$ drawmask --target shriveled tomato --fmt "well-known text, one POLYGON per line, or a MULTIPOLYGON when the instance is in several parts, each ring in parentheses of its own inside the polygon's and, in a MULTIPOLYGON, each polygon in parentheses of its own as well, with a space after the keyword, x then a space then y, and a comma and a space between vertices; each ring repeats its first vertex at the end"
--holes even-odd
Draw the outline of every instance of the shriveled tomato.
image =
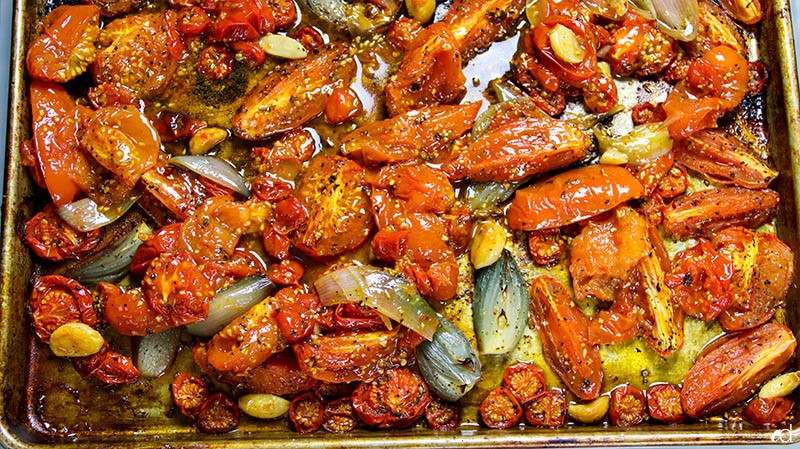
POLYGON ((125 291, 112 284, 100 283, 103 287, 103 293, 106 298, 104 310, 105 319, 114 330, 122 335, 143 336, 161 332, 173 326, 161 317, 157 313, 146 300, 140 287, 125 291))
POLYGON ((219 260, 225 256, 232 256, 240 238, 248 228, 250 221, 250 212, 247 205, 233 201, 229 196, 218 196, 207 199, 199 209, 184 221, 180 228, 178 249, 189 252, 198 259, 219 260))
POLYGON ((733 262, 733 275, 731 286, 734 299, 731 305, 719 315, 719 320, 723 327, 730 330, 740 330, 754 327, 769 320, 774 315, 776 308, 782 305, 793 278, 793 254, 790 248, 774 236, 737 227, 731 227, 720 232, 713 239, 714 248, 733 262))
POLYGON ((239 409, 237 404, 228 396, 222 392, 209 396, 202 405, 197 416, 197 424, 200 429, 208 433, 223 433, 228 432, 236 428, 239 423, 239 409))
POLYGON ((294 189, 292 183, 270 174, 262 174, 251 182, 251 189, 258 198, 265 201, 276 202, 284 199, 293 193, 294 189))
POLYGON ((636 104, 632 109, 632 119, 635 125, 639 125, 649 123, 658 123, 663 122, 666 118, 666 114, 660 106, 653 105, 652 103, 647 102, 636 104))
POLYGON ((165 253, 153 260, 146 270, 142 284, 144 296, 150 306, 163 320, 173 326, 178 326, 192 323, 206 318, 210 301, 216 292, 212 290, 206 278, 202 276, 197 263, 187 252, 165 253))
POLYGON ((519 362, 505 368, 503 375, 503 385, 507 390, 511 392, 518 401, 523 404, 531 401, 543 393, 546 387, 542 370, 532 363, 519 362))
POLYGON ((284 349, 287 345, 281 336, 275 316, 275 312, 279 305, 274 298, 270 297, 254 306, 244 314, 230 323, 212 338, 208 346, 208 361, 215 368, 222 371, 230 371, 241 373, 261 364, 274 354, 284 349))
POLYGON ((527 177, 567 166, 581 158, 591 145, 591 141, 585 133, 570 123, 545 117, 531 117, 526 119, 509 123, 485 134, 464 150, 456 153, 455 158, 447 162, 442 169, 452 179, 469 178, 476 181, 518 181, 527 177))
POLYGON ((455 204, 455 190, 443 172, 422 164, 411 164, 409 165, 394 165, 383 168, 371 182, 373 189, 371 198, 372 208, 376 218, 376 222, 381 229, 392 226, 406 214, 417 213, 427 213, 440 214, 446 212, 455 204))
POLYGON ((158 134, 146 117, 132 106, 112 107, 99 108, 87 124, 87 128, 81 138, 81 143, 94 157, 105 168, 118 177, 120 181, 131 186, 135 184, 141 176, 158 162, 161 142, 158 134))
POLYGON ((293 195, 275 204, 273 211, 273 227, 279 232, 285 235, 299 228, 302 224, 306 222, 308 218, 308 213, 304 206, 293 195))
POLYGON ((637 15, 631 14, 611 36, 612 44, 604 58, 610 65, 613 72, 618 75, 625 76, 635 73, 642 76, 648 76, 658 74, 668 66, 676 56, 677 42, 658 29, 655 22, 647 20, 637 15))
POLYGON ((427 28, 418 40, 420 44, 405 54, 396 73, 389 78, 385 88, 387 110, 392 117, 416 109, 431 106, 456 103, 464 94, 466 90, 465 84, 466 80, 462 72, 461 57, 457 44, 445 24, 435 23, 427 28))
POLYGON ((755 398, 745 407, 744 414, 745 418, 752 423, 760 425, 777 424, 784 420, 790 413, 794 405, 793 401, 784 397, 778 397, 776 398, 755 398))
POLYGON ((257 163, 269 169, 276 168, 279 164, 289 162, 296 163, 303 162, 311 158, 316 150, 316 146, 314 138, 308 130, 301 128, 297 128, 286 133, 270 147, 254 147, 251 154, 257 163))
POLYGON ((277 322, 282 336, 290 344, 296 343, 304 340, 311 334, 316 323, 316 314, 321 305, 315 295, 308 295, 300 298, 295 302, 284 305, 280 308, 276 315, 277 322))
POLYGON ((153 127, 157 130, 162 142, 172 142, 181 140, 192 137, 198 131, 208 126, 204 121, 197 120, 180 113, 162 110, 152 114, 147 116, 153 127))
POLYGON ((646 194, 652 197, 659 185, 661 181, 669 172, 673 168, 675 159, 671 151, 665 154, 643 164, 636 165, 632 164, 626 164, 625 167, 629 171, 639 180, 644 188, 646 194))
POLYGON ((630 300, 621 296, 613 303, 609 309, 601 310, 591 319, 589 327, 590 342, 597 344, 611 344, 624 342, 632 339, 636 337, 640 330, 640 325, 643 320, 644 311, 636 305, 632 304, 630 300))
POLYGON ((611 423, 617 426, 626 427, 637 425, 647 418, 647 404, 643 392, 637 388, 629 385, 627 385, 614 389, 611 394, 610 415, 611 423))
POLYGON ((406 52, 414 48, 417 40, 420 36, 424 29, 424 25, 418 20, 407 17, 401 15, 390 25, 386 35, 389 42, 396 48, 401 51, 406 52))
POLYGON ((335 307, 333 316, 334 322, 334 327, 338 330, 378 330, 387 327, 383 317, 377 310, 362 306, 355 303, 346 303, 344 304, 339 304, 335 307))
POLYGON ((301 434, 316 432, 322 425, 324 410, 324 404, 314 393, 309 391, 302 394, 293 399, 290 405, 288 415, 296 431, 301 434))
POLYGON ((711 321, 730 305, 733 300, 730 284, 734 274, 734 267, 732 261, 717 252, 708 240, 700 238, 696 245, 675 255, 672 270, 665 280, 666 285, 672 289, 673 295, 686 313, 696 318, 706 321, 711 321))
POLYGON ((429 160, 435 159, 446 150, 449 143, 461 136, 471 128, 480 108, 480 102, 451 106, 433 106, 410 111, 386 120, 369 123, 342 137, 342 154, 352 157, 365 165, 372 166, 388 163, 406 162, 417 159, 429 160))
POLYGON ((358 417, 355 412, 350 397, 345 397, 326 404, 323 414, 323 420, 322 425, 327 431, 335 433, 346 433, 352 431, 358 424, 358 417))
POLYGON ((550 366, 571 391, 582 400, 593 400, 599 395, 602 384, 603 375, 598 348, 589 341, 588 319, 577 306, 564 287, 556 281, 546 276, 535 278, 530 287, 531 312, 538 333, 542 342, 544 356, 550 366))
POLYGON ((519 17, 525 8, 525 3, 520 0, 496 0, 481 2, 475 2, 468 0, 457 0, 450 6, 442 20, 448 27, 450 32, 453 36, 462 58, 467 61, 485 50, 496 40, 500 39, 516 24, 519 17))
POLYGON ((455 404, 447 403, 436 397, 432 397, 430 402, 425 410, 425 417, 428 424, 433 430, 440 431, 446 431, 451 430, 457 427, 459 423, 459 409, 455 404))
POLYGON ((693 418, 703 417, 725 409, 747 398, 764 382, 783 370, 794 354, 797 343, 791 330, 784 326, 776 323, 767 323, 753 329, 738 333, 714 343, 702 353, 686 376, 681 393, 682 404, 687 415, 693 418))
POLYGON ((73 359, 73 363, 76 369, 83 378, 95 378, 104 383, 112 385, 117 384, 130 384, 136 382, 139 378, 139 373, 131 359, 115 352, 111 351, 107 344, 97 353, 90 356, 77 358, 73 359))
POLYGON ((275 28, 275 19, 271 9, 264 0, 225 0, 221 5, 219 17, 212 23, 211 32, 214 39, 218 41, 234 42, 239 41, 254 41, 264 34, 273 32, 275 28))
POLYGON ((210 45, 204 49, 197 60, 197 72, 206 79, 221 80, 227 77, 233 70, 234 58, 230 51, 225 47, 221 45, 210 45))
POLYGON ((181 223, 175 223, 163 227, 151 235, 142 237, 143 242, 137 249, 131 262, 131 271, 136 274, 143 275, 152 261, 159 255, 166 252, 173 252, 176 250, 180 227, 181 223))
POLYGON ((181 371, 175 378, 171 386, 174 402, 180 409, 183 414, 191 418, 195 418, 204 402, 209 396, 209 390, 207 384, 203 379, 181 371))
POLYGON ((275 283, 283 285, 290 285, 295 284, 300 281, 304 272, 304 267, 302 263, 296 260, 285 260, 272 265, 266 275, 275 283))
POLYGON ((98 53, 91 69, 96 85, 108 84, 126 86, 138 98, 146 98, 160 93, 170 82, 177 66, 177 61, 170 55, 170 40, 166 32, 167 26, 163 14, 157 13, 131 15, 114 20, 103 29, 98 40, 98 53))
POLYGON ((540 427, 559 427, 563 425, 567 412, 567 403, 565 394, 559 390, 552 389, 545 392, 524 405, 524 412, 526 420, 529 424, 540 427))
POLYGON ((42 258, 54 261, 79 258, 91 252, 97 247, 103 235, 102 228, 87 232, 82 232, 74 229, 56 214, 56 207, 52 204, 48 204, 45 208, 25 224, 25 241, 35 254, 42 258))
POLYGON ((590 79, 595 75, 597 68, 597 59, 594 40, 590 30, 591 24, 560 15, 554 15, 545 18, 533 28, 533 41, 537 48, 539 57, 542 64, 554 73, 562 80, 569 84, 577 87, 590 79), (564 61, 551 45, 551 35, 558 26, 565 28, 575 37, 578 47, 575 52, 580 54, 580 61, 564 61))
POLYGON ((598 71, 595 75, 586 82, 582 87, 582 93, 585 104, 590 111, 596 114, 604 114, 609 112, 617 105, 618 95, 616 85, 612 77, 600 71, 598 71))
POLYGON ((291 247, 291 242, 289 238, 275 230, 271 225, 265 228, 262 238, 263 245, 267 254, 279 260, 286 260, 289 256, 289 251, 291 247))
POLYGON ((198 6, 191 6, 181 10, 179 13, 177 25, 177 29, 180 34, 186 36, 196 36, 201 34, 208 30, 211 24, 211 20, 207 12, 198 6))
POLYGON ((355 117, 362 109, 362 105, 356 93, 350 88, 339 87, 333 90, 325 105, 324 113, 327 121, 333 124, 340 124, 355 117))
POLYGON ((421 376, 405 368, 399 368, 388 371, 369 382, 363 382, 354 392, 352 398, 352 405, 357 415, 368 425, 380 428, 400 428, 408 426, 421 417, 430 401, 430 396, 428 388, 421 376))
POLYGON ((94 328, 98 323, 98 318, 93 306, 93 299, 90 291, 74 280, 58 275, 48 275, 38 279, 34 285, 29 302, 31 315, 35 332, 43 343, 48 343, 51 333, 64 324, 72 322, 80 322, 94 328))
POLYGON ((278 67, 268 75, 253 89, 245 100, 242 107, 233 118, 233 130, 236 135, 249 140, 260 140, 298 127, 322 112, 333 89, 349 83, 355 74, 356 66, 350 53, 350 47, 343 43, 330 43, 316 52, 301 60, 285 64, 278 67))
POLYGON ((306 26, 291 33, 291 37, 302 44, 307 51, 312 51, 324 45, 324 41, 319 31, 312 27, 306 26))
POLYGON ((372 220, 363 169, 358 164, 342 157, 333 155, 320 155, 311 160, 298 180, 296 194, 301 203, 308 210, 309 218, 300 228, 291 235, 294 244, 312 257, 322 259, 350 251, 361 245, 366 239, 371 229, 372 220))
POLYGON ((523 413, 522 407, 511 393, 503 387, 497 387, 489 393, 487 397, 482 402, 479 409, 482 421, 486 425, 491 428, 496 428, 500 429, 512 427, 518 423, 523 413))
POLYGON ((42 19, 43 34, 34 40, 29 47, 26 60, 29 75, 34 78, 62 83, 71 80, 84 72, 95 57, 95 41, 100 34, 99 21, 99 9, 93 5, 84 5, 68 6, 64 5, 55 9, 42 19))
POLYGON ((653 418, 666 423, 677 423, 681 422, 686 418, 681 401, 680 390, 677 386, 670 384, 656 384, 649 387, 646 392, 649 415, 653 418))
POLYGON ((538 265, 549 266, 558 262, 566 251, 566 242, 558 229, 550 229, 541 231, 534 231, 528 234, 528 246, 529 252, 532 258, 538 265))
POLYGON ((769 189, 752 190, 736 187, 725 187, 697 191, 688 195, 680 196, 665 207, 664 212, 664 229, 671 235, 681 237, 694 237, 702 235, 712 236, 724 228, 735 226, 757 227, 775 216, 779 200, 779 194, 769 189))
POLYGON ((46 186, 55 204, 61 206, 72 202, 81 191, 86 192, 99 183, 98 168, 92 158, 79 148, 79 123, 84 115, 64 88, 57 84, 38 81, 33 81, 30 85, 30 96, 36 164, 41 171, 46 186))
POLYGON ((763 91, 769 79, 769 73, 765 65, 759 62, 748 61, 748 93, 751 95, 755 95, 763 91))
POLYGON ((94 108, 100 108, 110 106, 121 106, 134 104, 137 100, 134 92, 127 87, 108 84, 102 84, 102 85, 90 87, 87 93, 87 97, 94 108))
POLYGON ((566 106, 566 95, 559 79, 555 74, 540 63, 535 55, 536 51, 533 43, 532 32, 528 31, 522 34, 522 51, 518 52, 511 61, 514 79, 527 93, 536 106, 548 115, 553 116, 560 114, 566 106))
POLYGON ((369 379, 380 363, 390 356, 397 347, 399 327, 395 329, 369 332, 343 332, 327 335, 311 335, 307 341, 294 345, 294 350, 301 368, 312 377, 325 382, 341 383, 369 379))
POLYGON ((517 191, 507 213, 509 224, 512 229, 525 230, 539 230, 559 227, 594 216, 611 209, 617 205, 631 199, 641 197, 644 193, 641 183, 623 168, 615 166, 606 166, 592 165, 565 172, 533 185, 517 191))

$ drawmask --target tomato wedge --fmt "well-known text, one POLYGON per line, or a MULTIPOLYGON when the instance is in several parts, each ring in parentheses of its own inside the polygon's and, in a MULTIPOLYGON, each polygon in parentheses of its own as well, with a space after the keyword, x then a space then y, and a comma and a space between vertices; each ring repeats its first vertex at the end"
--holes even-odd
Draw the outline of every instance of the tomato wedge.
POLYGON ((29 47, 26 61, 29 75, 34 78, 61 83, 71 80, 84 72, 95 57, 95 42, 100 33, 99 22, 99 9, 93 5, 84 5, 68 6, 64 5, 55 9, 42 19, 43 34, 34 40, 29 47))
POLYGON ((338 383, 365 380, 372 376, 380 363, 394 352, 397 347, 399 326, 392 330, 365 332, 341 332, 323 336, 313 335, 305 342, 293 346, 300 368, 312 377, 325 382, 338 383))
POLYGON ((25 242, 33 251, 38 256, 48 260, 57 261, 68 259, 75 259, 92 252, 99 244, 103 235, 102 228, 87 232, 82 232, 73 228, 57 215, 54 204, 49 204, 25 224, 25 242))

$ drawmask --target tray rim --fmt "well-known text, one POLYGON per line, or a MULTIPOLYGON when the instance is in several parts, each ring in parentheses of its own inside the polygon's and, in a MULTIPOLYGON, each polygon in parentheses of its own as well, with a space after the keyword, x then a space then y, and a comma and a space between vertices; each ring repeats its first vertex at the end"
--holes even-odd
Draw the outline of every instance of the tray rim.
MULTIPOLYGON (((676 427, 656 435, 650 432, 610 427, 581 428, 577 433, 524 430, 497 431, 473 428, 456 433, 432 433, 386 439, 387 433, 373 432, 368 436, 355 438, 339 435, 311 438, 264 438, 248 439, 237 433, 236 438, 215 437, 199 441, 192 438, 192 434, 152 435, 147 432, 130 440, 118 441, 105 440, 112 435, 104 434, 102 441, 27 442, 13 427, 7 416, 15 411, 8 409, 6 370, 0 369, 0 446, 10 449, 59 448, 94 449, 100 447, 116 448, 219 447, 242 449, 256 447, 282 449, 299 447, 313 449, 350 447, 393 448, 420 447, 441 447, 480 448, 560 446, 564 447, 672 445, 743 444, 775 444, 776 428, 748 429, 693 430, 676 427)), ((16 232, 14 202, 20 181, 16 175, 23 168, 14 153, 24 140, 23 117, 25 107, 22 93, 27 80, 25 73, 25 16, 32 13, 26 0, 15 0, 13 19, 8 122, 6 172, 2 209, 2 237, 0 251, 0 337, 8 336, 11 326, 6 307, 10 299, 9 267, 14 258, 10 248, 16 232)), ((791 169, 796 179, 793 186, 796 202, 793 207, 800 210, 800 93, 794 47, 789 0, 771 0, 777 16, 775 22, 778 45, 777 57, 780 70, 784 110, 787 122, 791 169)), ((20 350, 5 338, 0 338, 0 366, 6 366, 10 351, 20 350)), ((791 433, 792 441, 800 441, 800 426, 791 433)), ((800 235, 800 219, 796 231, 800 235)))

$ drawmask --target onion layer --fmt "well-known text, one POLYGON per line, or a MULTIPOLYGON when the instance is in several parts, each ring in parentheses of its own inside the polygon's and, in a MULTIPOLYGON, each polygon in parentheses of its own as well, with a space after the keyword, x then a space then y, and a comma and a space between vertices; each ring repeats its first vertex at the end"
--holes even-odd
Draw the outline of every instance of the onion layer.
POLYGON ((456 401, 472 389, 481 377, 481 365, 478 355, 463 333, 446 319, 439 317, 441 325, 434 335, 432 341, 425 341, 419 344, 416 349, 416 354, 420 369, 424 379, 434 392, 447 401, 456 401))
POLYGON ((141 235, 152 233, 151 228, 145 223, 141 223, 123 238, 106 250, 104 255, 98 259, 91 262, 84 266, 79 267, 73 270, 69 273, 69 277, 85 284, 96 284, 100 282, 117 282, 130 272, 130 264, 137 249, 142 244, 141 235))
POLYGON ((628 162, 635 165, 644 164, 666 154, 671 150, 673 142, 669 135, 668 129, 660 123, 646 123, 635 127, 629 134, 621 137, 611 137, 605 128, 599 127, 594 127, 594 134, 597 139, 599 148, 602 153, 611 150, 615 150, 628 156, 628 162))
POLYGON ((192 323, 186 326, 188 332, 193 335, 200 336, 211 336, 222 330, 225 326, 276 291, 277 287, 270 279, 263 275, 254 275, 240 280, 231 286, 218 293, 211 301, 207 318, 202 321, 192 323))
POLYGON ((142 377, 153 378, 157 377, 164 373, 174 358, 176 353, 180 338, 181 328, 177 327, 162 332, 142 337, 139 341, 136 352, 135 363, 137 369, 142 377))
POLYGON ((241 175, 229 164, 225 161, 216 157, 208 156, 192 155, 194 156, 177 156, 170 158, 169 162, 173 164, 191 171, 218 184, 231 189, 245 197, 250 197, 250 190, 241 175))
POLYGON ((118 203, 111 206, 100 206, 88 197, 60 207, 56 210, 59 216, 72 227, 83 232, 88 232, 105 226, 115 221, 126 213, 136 202, 141 194, 137 190, 133 190, 127 197, 118 203))

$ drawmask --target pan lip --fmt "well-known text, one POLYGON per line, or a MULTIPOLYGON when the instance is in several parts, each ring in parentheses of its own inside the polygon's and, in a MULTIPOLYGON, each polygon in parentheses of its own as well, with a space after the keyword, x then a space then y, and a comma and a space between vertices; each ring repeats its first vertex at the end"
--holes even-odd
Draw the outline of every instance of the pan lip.
MULTIPOLYGON (((490 448, 559 446, 564 447, 679 445, 734 444, 766 444, 785 441, 775 438, 788 429, 773 428, 751 429, 710 429, 714 424, 701 424, 690 427, 664 426, 655 434, 652 429, 574 426, 558 430, 527 428, 501 431, 470 427, 449 432, 431 432, 389 437, 390 433, 374 431, 367 435, 311 435, 305 438, 247 438, 244 432, 197 441, 195 432, 163 434, 125 432, 122 440, 112 440, 114 434, 107 432, 72 440, 67 438, 37 442, 26 442, 23 429, 17 429, 7 418, 16 411, 8 409, 5 370, 0 369, 0 447, 11 449, 49 448, 94 449, 98 447, 134 447, 138 449, 173 447, 224 447, 228 449, 261 448, 284 449, 288 446, 318 449, 349 447, 393 448, 426 447, 490 448)), ((28 1, 16 0, 13 14, 9 102, 6 176, 3 191, 5 200, 1 209, 2 237, 0 251, 0 336, 8 335, 11 324, 6 311, 11 296, 10 265, 14 260, 11 248, 15 233, 15 203, 22 200, 14 194, 18 189, 20 181, 18 174, 22 169, 15 154, 24 137, 23 121, 25 107, 22 101, 25 83, 25 17, 33 12, 28 1)), ((788 0, 771 0, 778 18, 774 21, 779 43, 777 63, 781 70, 781 86, 789 140, 791 167, 794 178, 795 212, 800 216, 800 162, 800 94, 788 0)), ((5 339, 0 339, 0 366, 5 366, 9 359, 9 352, 18 349, 5 339)), ((800 429, 788 435, 800 441, 800 429)), ((800 233, 800 222, 796 231, 800 233)))

